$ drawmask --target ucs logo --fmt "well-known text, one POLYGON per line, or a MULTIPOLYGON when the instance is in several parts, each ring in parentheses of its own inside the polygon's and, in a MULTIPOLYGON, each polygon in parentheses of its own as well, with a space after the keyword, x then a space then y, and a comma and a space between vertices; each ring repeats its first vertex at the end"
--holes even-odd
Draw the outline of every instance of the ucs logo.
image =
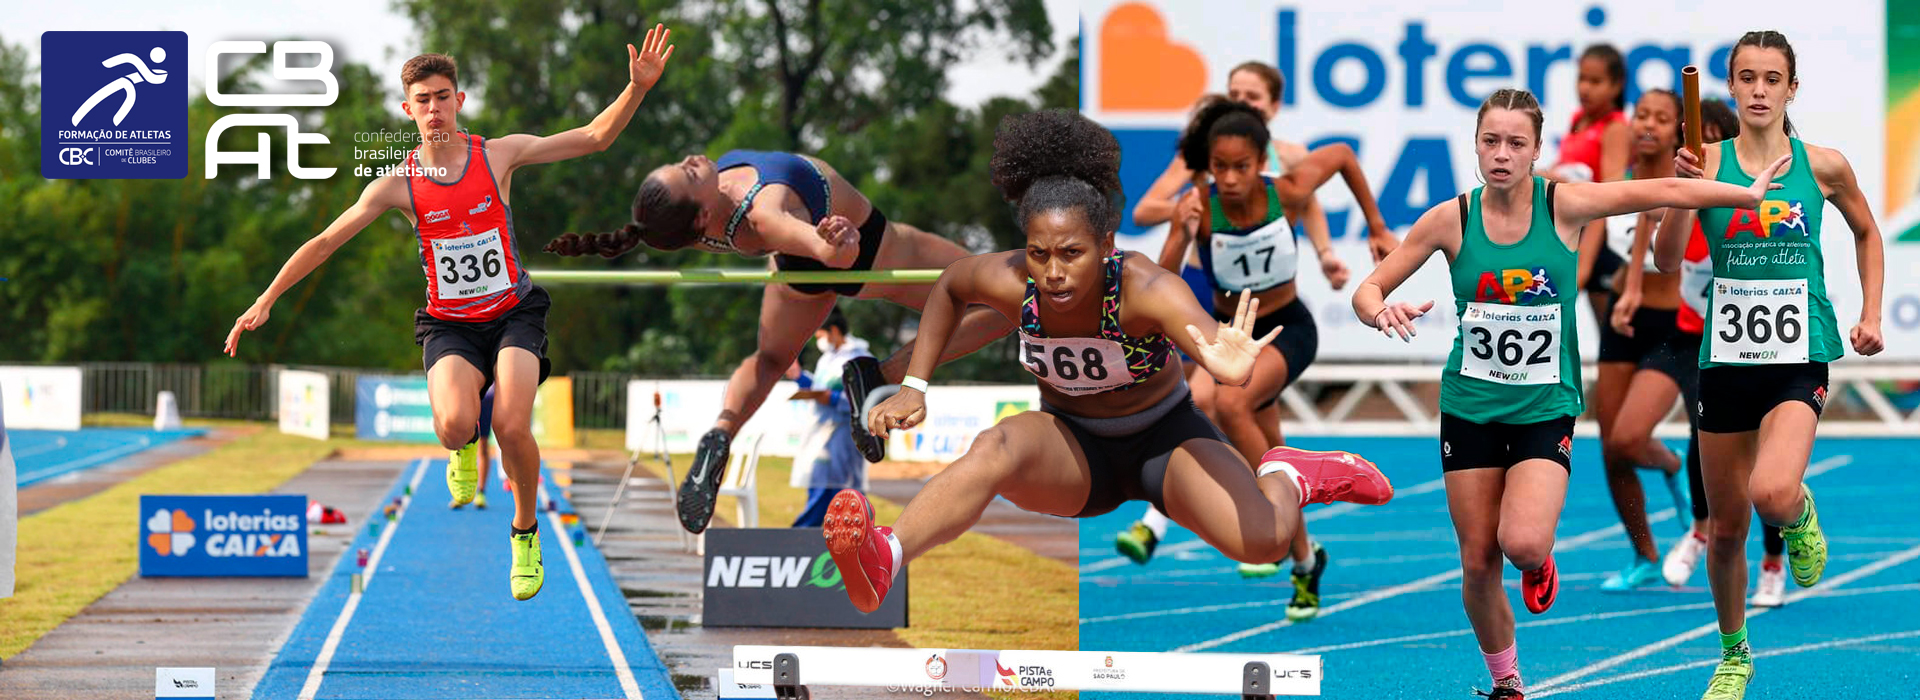
POLYGON ((91 166, 96 164, 92 159, 94 148, 83 148, 70 147, 59 150, 58 160, 62 165, 71 166, 86 165, 91 166))

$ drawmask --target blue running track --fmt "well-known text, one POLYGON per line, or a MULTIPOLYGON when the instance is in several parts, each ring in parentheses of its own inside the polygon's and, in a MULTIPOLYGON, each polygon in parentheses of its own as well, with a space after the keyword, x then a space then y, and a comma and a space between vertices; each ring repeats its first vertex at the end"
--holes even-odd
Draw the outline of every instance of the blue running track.
POLYGON ((101 465, 159 445, 204 433, 201 429, 159 431, 127 428, 87 428, 77 431, 31 430, 8 430, 7 435, 16 464, 19 486, 23 488, 38 482, 101 465))
MULTIPOLYGON (((1470 698, 1473 688, 1488 689, 1487 673, 1461 605, 1456 544, 1447 511, 1434 438, 1290 440, 1307 449, 1356 449, 1378 463, 1396 484, 1396 501, 1383 507, 1312 506, 1310 532, 1328 548, 1331 561, 1321 587, 1323 614, 1313 622, 1287 626, 1283 610, 1292 592, 1287 577, 1243 581, 1232 562, 1175 525, 1149 565, 1138 566, 1114 553, 1112 537, 1145 511, 1140 503, 1081 523, 1080 647, 1089 650, 1140 651, 1192 650, 1312 653, 1324 657, 1323 696, 1356 698, 1470 698)), ((1789 578, 1787 606, 1749 617, 1750 638, 1758 656, 1748 698, 1914 697, 1920 666, 1920 479, 1914 479, 1912 453, 1920 441, 1821 438, 1814 449, 1809 474, 1831 553, 1823 580, 1815 589, 1798 589, 1789 578)), ((1518 572, 1507 571, 1527 698, 1696 698, 1704 691, 1720 650, 1703 561, 1686 585, 1605 594, 1597 586, 1633 558, 1604 485, 1597 441, 1580 438, 1555 553, 1563 584, 1553 609, 1531 616, 1518 598, 1518 572)), ((1643 475, 1662 554, 1683 532, 1658 474, 1643 475)), ((1757 523, 1748 550, 1755 580, 1761 548, 1757 523)), ((1089 693, 1089 700, 1123 697, 1113 693, 1089 693)))
MULTIPOLYGON (((571 540, 548 511, 540 512, 541 543, 545 569, 544 589, 528 602, 514 601, 509 592, 511 493, 490 483, 490 510, 449 510, 442 462, 421 460, 410 463, 388 493, 387 500, 402 496, 406 484, 413 481, 415 497, 395 523, 381 523, 393 532, 370 569, 376 570, 343 626, 335 631, 349 604, 352 573, 359 570, 355 549, 375 552, 379 538, 358 522, 356 540, 324 584, 254 692, 255 700, 294 700, 314 681, 321 699, 477 698, 678 698, 663 664, 651 647, 592 542, 572 546, 579 560, 577 574, 564 548, 571 540), (624 688, 609 646, 622 654, 633 688, 624 688), (338 638, 322 674, 312 672, 329 638, 338 638), (605 624, 596 621, 589 611, 588 596, 600 606, 605 624)), ((552 493, 562 513, 572 507, 552 493)))

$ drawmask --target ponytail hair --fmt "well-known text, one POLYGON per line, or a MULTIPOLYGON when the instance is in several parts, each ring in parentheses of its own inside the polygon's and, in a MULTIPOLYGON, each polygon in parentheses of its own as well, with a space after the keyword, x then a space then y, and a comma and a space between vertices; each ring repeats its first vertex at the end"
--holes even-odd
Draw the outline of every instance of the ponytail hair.
POLYGON ((692 198, 676 200, 667 184, 656 176, 650 176, 641 183, 632 205, 632 220, 617 231, 585 234, 566 233, 550 242, 544 250, 563 256, 579 256, 594 254, 607 258, 615 258, 644 243, 650 247, 665 251, 679 250, 697 242, 700 236, 694 225, 701 208, 692 198))

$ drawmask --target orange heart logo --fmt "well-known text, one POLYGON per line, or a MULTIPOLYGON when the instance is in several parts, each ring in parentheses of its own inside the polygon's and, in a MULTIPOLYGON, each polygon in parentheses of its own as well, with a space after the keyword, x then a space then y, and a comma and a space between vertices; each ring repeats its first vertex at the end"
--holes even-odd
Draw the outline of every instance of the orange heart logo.
POLYGON ((1165 20, 1155 8, 1143 3, 1128 3, 1115 7, 1103 21, 1101 29, 1100 107, 1107 111, 1178 111, 1187 109, 1203 94, 1206 81, 1206 64, 1198 52, 1186 45, 1175 43, 1168 34, 1165 20))
POLYGON ((167 556, 171 554, 171 550, 170 535, 166 533, 153 533, 148 535, 148 542, 157 552, 161 556, 167 556))
POLYGON ((185 509, 177 509, 172 512, 172 532, 189 532, 193 531, 195 527, 195 523, 186 513, 185 509))

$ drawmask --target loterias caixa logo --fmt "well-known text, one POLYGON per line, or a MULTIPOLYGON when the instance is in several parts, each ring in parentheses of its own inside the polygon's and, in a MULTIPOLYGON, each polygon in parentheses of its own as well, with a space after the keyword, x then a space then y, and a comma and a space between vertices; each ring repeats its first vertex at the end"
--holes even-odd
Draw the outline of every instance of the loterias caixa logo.
MULTIPOLYGON (((181 179, 189 173, 187 35, 179 31, 51 31, 42 33, 42 175, 50 179, 181 179)), ((208 102, 221 107, 325 107, 337 100, 339 88, 331 69, 334 55, 329 44, 317 41, 280 41, 272 44, 272 78, 284 82, 319 83, 321 91, 283 94, 234 94, 220 90, 222 57, 268 53, 268 44, 260 41, 223 41, 212 43, 205 57, 208 102), (296 55, 316 64, 294 66, 296 55)), ((268 135, 260 135, 253 150, 221 150, 221 135, 230 127, 284 128, 287 171, 299 180, 331 178, 337 168, 302 167, 300 159, 302 145, 328 145, 326 135, 302 132, 298 120, 290 114, 243 112, 223 115, 210 127, 205 140, 205 178, 214 179, 223 165, 253 165, 259 179, 269 179, 272 156, 268 135)))

